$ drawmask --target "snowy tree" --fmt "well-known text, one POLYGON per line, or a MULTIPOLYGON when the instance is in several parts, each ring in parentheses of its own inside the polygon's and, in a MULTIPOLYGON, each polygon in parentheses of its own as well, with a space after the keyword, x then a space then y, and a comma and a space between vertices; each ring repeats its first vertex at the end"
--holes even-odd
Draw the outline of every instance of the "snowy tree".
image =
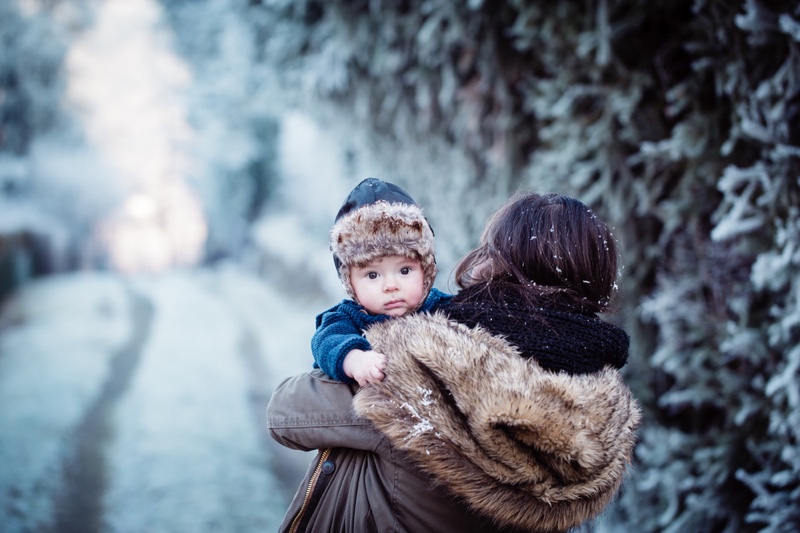
POLYGON ((178 50, 191 66, 193 77, 188 103, 190 120, 198 138, 195 155, 199 162, 192 182, 201 195, 209 224, 208 253, 211 257, 239 253, 247 237, 249 225, 258 217, 276 185, 275 151, 279 129, 279 106, 270 98, 258 98, 253 95, 273 95, 271 72, 257 61, 255 28, 250 24, 242 11, 245 4, 239 1, 211 0, 192 2, 164 0, 163 4, 176 37, 178 50))
POLYGON ((677 531, 793 531, 800 527, 800 476, 798 454, 800 245, 799 91, 800 10, 795 2, 746 0, 742 2, 611 0, 552 2, 434 2, 267 0, 249 2, 263 42, 263 57, 279 66, 288 85, 302 88, 333 127, 367 131, 365 145, 428 206, 440 241, 464 250, 475 238, 488 210, 519 186, 575 194, 594 206, 616 225, 625 251, 623 322, 634 340, 628 378, 648 412, 637 454, 637 468, 619 502, 595 527, 600 530, 677 531))
POLYGON ((2 2, 0 6, 0 40, 3 44, 0 54, 0 298, 26 278, 50 271, 59 260, 53 250, 63 248, 64 233, 56 229, 57 224, 49 214, 43 212, 34 202, 35 177, 29 156, 32 146, 37 139, 55 127, 61 116, 58 107, 63 88, 60 76, 64 53, 64 37, 48 17, 40 13, 23 14, 13 2, 2 2))

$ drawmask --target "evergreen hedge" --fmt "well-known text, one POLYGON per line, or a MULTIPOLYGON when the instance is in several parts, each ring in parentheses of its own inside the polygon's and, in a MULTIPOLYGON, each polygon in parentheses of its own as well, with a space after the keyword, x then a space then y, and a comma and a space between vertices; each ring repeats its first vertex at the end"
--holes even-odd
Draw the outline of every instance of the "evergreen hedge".
POLYGON ((318 100, 372 133, 374 145, 390 160, 401 161, 411 189, 430 195, 432 217, 449 202, 474 209, 458 211, 465 233, 459 246, 475 238, 489 208, 518 187, 567 192, 595 206, 616 226, 625 251, 623 323, 634 339, 626 377, 647 410, 634 471, 620 499, 595 529, 641 531, 798 531, 800 520, 800 206, 800 7, 789 1, 638 0, 439 2, 428 0, 273 0, 248 2, 252 24, 260 27, 263 59, 278 64, 287 84, 312 90, 318 100))

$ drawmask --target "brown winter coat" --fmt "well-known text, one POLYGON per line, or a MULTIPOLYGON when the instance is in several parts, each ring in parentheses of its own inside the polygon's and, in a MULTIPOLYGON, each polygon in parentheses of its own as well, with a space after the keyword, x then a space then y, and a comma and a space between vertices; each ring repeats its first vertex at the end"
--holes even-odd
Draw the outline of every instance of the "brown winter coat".
POLYGON ((617 493, 632 457, 640 415, 638 407, 616 369, 576 377, 543 371, 534 360, 521 358, 514 347, 478 328, 472 330, 438 315, 417 314, 375 325, 366 334, 374 349, 389 355, 383 383, 362 388, 351 403, 360 419, 350 409, 353 390, 316 372, 291 378, 277 389, 268 409, 271 435, 284 445, 300 449, 330 448, 328 474, 313 474, 313 465, 290 507, 280 531, 287 531, 303 505, 308 480, 323 481, 313 504, 303 511, 305 531, 362 531, 455 532, 516 530, 523 531, 562 531, 599 515, 617 493))
POLYGON ((304 450, 320 449, 289 507, 279 531, 355 533, 394 532, 480 533, 495 530, 486 519, 479 518, 467 508, 465 503, 455 500, 443 490, 433 487, 427 477, 419 472, 401 451, 391 446, 386 438, 374 429, 368 421, 356 417, 351 407, 355 387, 333 380, 320 371, 316 370, 287 379, 274 392, 268 408, 268 421, 271 435, 276 441, 290 448, 304 450))
POLYGON ((471 329, 440 316, 417 315, 372 326, 366 335, 375 350, 389 354, 384 382, 361 389, 354 402, 355 412, 373 422, 396 448, 406 451, 439 484, 466 501, 476 511, 493 519, 499 526, 510 526, 530 531, 562 531, 598 516, 616 495, 632 459, 641 410, 617 371, 607 368, 599 373, 572 375, 543 371, 534 359, 520 357, 515 347, 479 328, 471 329))

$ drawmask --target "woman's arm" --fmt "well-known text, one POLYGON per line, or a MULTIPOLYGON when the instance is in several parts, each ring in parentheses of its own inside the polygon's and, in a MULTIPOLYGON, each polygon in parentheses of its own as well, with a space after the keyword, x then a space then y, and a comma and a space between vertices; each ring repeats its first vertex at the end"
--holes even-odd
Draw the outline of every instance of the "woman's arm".
POLYGON ((371 423, 355 415, 351 406, 355 388, 347 384, 335 381, 317 369, 310 372, 294 376, 281 383, 274 392, 267 409, 268 425, 272 438, 282 445, 291 448, 305 451, 333 447, 344 447, 375 452, 384 437, 374 429, 371 423))

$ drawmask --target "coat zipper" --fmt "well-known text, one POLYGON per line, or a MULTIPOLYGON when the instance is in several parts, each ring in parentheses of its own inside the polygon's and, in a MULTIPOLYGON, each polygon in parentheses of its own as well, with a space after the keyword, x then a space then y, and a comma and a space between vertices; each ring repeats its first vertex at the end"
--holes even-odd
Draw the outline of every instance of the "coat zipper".
POLYGON ((320 455, 318 463, 309 481, 301 507, 297 514, 293 520, 289 529, 289 533, 296 533, 298 527, 303 516, 308 509, 309 501, 315 485, 318 479, 323 464, 327 459, 331 452, 330 448, 323 450, 320 455))

